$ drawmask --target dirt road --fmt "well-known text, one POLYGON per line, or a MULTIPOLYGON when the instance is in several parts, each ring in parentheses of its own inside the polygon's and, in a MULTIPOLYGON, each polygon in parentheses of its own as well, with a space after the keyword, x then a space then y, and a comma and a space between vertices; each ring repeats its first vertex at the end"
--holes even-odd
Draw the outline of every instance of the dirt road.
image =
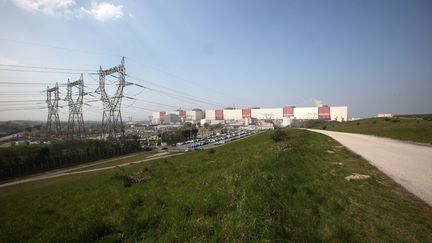
POLYGON ((432 206, 432 146, 424 146, 396 140, 367 135, 329 131, 323 130, 308 129, 308 130, 324 134, 334 139, 352 151, 360 155, 409 191, 417 196, 432 206))
POLYGON ((42 180, 59 177, 70 175, 87 173, 112 169, 131 165, 159 159, 166 158, 179 155, 183 153, 176 153, 170 154, 165 152, 150 156, 145 159, 132 162, 125 162, 125 163, 113 166, 108 166, 100 168, 91 169, 85 170, 80 170, 86 167, 93 166, 97 164, 105 163, 111 161, 119 159, 123 159, 128 157, 135 156, 133 155, 125 156, 103 161, 104 162, 90 164, 85 166, 76 166, 68 169, 64 169, 45 173, 41 175, 39 175, 25 179, 0 184, 0 188, 19 184, 32 182, 42 180))

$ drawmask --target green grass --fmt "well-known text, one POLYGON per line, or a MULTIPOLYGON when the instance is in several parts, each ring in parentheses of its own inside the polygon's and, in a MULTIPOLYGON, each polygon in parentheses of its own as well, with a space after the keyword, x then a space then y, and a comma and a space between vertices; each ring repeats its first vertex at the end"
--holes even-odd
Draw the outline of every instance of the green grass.
POLYGON ((419 116, 414 115, 412 116, 405 116, 389 118, 371 118, 341 123, 333 122, 321 122, 315 125, 311 128, 316 128, 323 129, 324 127, 328 130, 345 132, 358 133, 378 136, 421 143, 427 143, 432 144, 432 117, 427 115, 419 116))
POLYGON ((207 151, 201 151, 108 171, 64 177, 0 189, 0 242, 90 242, 183 241, 195 242, 206 241, 251 242, 255 241, 334 242, 344 241, 349 242, 369 241, 380 242, 402 241, 407 242, 432 242, 432 209, 401 188, 365 161, 326 136, 302 130, 291 129, 283 142, 273 142, 270 138, 270 131, 207 151), (370 179, 348 182, 343 178, 353 173, 370 174, 370 179), (141 180, 136 182, 125 183, 126 178, 141 180), (328 149, 336 153, 327 153, 328 149))

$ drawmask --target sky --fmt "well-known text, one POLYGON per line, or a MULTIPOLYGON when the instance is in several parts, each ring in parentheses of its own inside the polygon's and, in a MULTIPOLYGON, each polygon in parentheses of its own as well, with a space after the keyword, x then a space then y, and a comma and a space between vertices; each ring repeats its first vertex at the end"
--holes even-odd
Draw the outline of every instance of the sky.
MULTIPOLYGON (((77 80, 84 69, 85 92, 84 120, 100 120, 102 104, 96 90, 99 77, 91 73, 118 65, 124 55, 128 82, 144 86, 130 85, 125 87, 122 109, 123 119, 147 119, 152 111, 199 108, 208 109, 231 107, 241 108, 258 106, 264 108, 282 107, 286 105, 309 106, 324 104, 335 106, 348 106, 349 117, 367 117, 382 113, 404 114, 432 113, 432 1, 402 0, 323 1, 299 0, 264 1, 260 0, 151 0, 140 1, 19 0, 0 0, 0 120, 24 119, 33 120, 45 120, 47 115, 45 88, 59 82, 61 99, 65 98, 67 80, 77 80), (60 71, 63 67, 65 73, 49 73, 60 71)), ((68 103, 60 100, 60 120, 68 120, 68 103)), ((114 77, 108 77, 108 92, 114 93, 114 77)))

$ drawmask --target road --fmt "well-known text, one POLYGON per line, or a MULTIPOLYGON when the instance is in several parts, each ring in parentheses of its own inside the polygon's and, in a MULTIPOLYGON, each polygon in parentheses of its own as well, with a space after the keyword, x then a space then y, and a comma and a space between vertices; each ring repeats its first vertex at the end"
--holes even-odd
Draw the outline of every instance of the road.
MULTIPOLYGON (((26 183, 42 180, 70 175, 81 174, 99 171, 108 170, 112 169, 131 165, 146 162, 163 158, 166 158, 179 155, 183 153, 175 153, 171 154, 166 152, 163 152, 158 154, 150 156, 145 159, 131 162, 126 162, 122 164, 117 165, 85 170, 79 170, 85 167, 81 166, 76 166, 71 168, 59 170, 48 172, 34 176, 25 179, 21 179, 14 181, 8 182, 0 184, 0 188, 5 187, 26 183)), ((119 159, 123 159, 131 156, 123 156, 125 157, 120 157, 102 162, 100 163, 105 163, 111 161, 119 159)), ((94 166, 95 163, 85 166, 94 166)))
POLYGON ((386 174, 409 191, 423 200, 432 207, 432 146, 423 145, 419 145, 407 142, 367 135, 320 130, 308 129, 308 130, 324 134, 336 140, 347 148, 361 156, 367 160, 373 165, 386 174))

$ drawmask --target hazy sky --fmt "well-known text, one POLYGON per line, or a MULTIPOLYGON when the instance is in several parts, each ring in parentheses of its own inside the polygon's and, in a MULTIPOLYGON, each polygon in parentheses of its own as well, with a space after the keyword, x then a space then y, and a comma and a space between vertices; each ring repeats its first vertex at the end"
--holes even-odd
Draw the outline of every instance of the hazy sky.
MULTIPOLYGON (((151 110, 172 110, 176 108, 221 108, 225 106, 246 107, 281 107, 285 105, 311 106, 317 101, 330 105, 347 105, 350 117, 372 116, 378 113, 432 113, 432 1, 396 0, 321 1, 293 0, 270 1, 210 0, 83 1, 73 0, 0 0, 0 119, 46 119, 47 109, 39 109, 44 106, 46 83, 66 83, 68 78, 75 80, 79 78, 78 73, 63 74, 40 72, 8 71, 4 69, 42 70, 7 66, 12 65, 98 70, 99 66, 110 67, 119 64, 122 55, 126 57, 126 70, 129 75, 151 82, 128 80, 158 90, 178 90, 177 96, 132 86, 125 87, 125 94, 141 100, 123 99, 124 120, 131 116, 135 119, 147 118, 151 110), (194 94, 194 100, 185 99, 194 94), (156 105, 146 101, 161 103, 156 105)), ((86 96, 85 120, 99 120, 101 116, 99 97, 86 96)), ((84 74, 88 92, 97 89, 98 76, 84 74)), ((67 120, 68 112, 66 102, 61 101, 61 120, 67 120)), ((65 86, 60 86, 62 99, 66 93, 65 86)))

